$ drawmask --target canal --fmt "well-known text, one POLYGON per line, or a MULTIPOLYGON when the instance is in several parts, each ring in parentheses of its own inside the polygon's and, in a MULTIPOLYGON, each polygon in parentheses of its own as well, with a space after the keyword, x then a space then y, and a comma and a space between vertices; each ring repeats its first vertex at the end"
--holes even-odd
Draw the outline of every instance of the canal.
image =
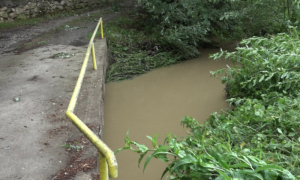
MULTIPOLYGON (((145 137, 147 135, 152 136, 158 132, 158 142, 163 143, 166 133, 171 133, 180 137, 186 135, 186 130, 180 124, 181 119, 186 115, 193 117, 199 122, 203 122, 208 118, 211 113, 229 108, 229 104, 225 102, 224 86, 220 80, 210 76, 209 72, 231 65, 229 61, 222 60, 216 61, 208 58, 208 55, 221 51, 215 48, 213 49, 201 49, 201 56, 178 64, 163 68, 160 68, 130 80, 120 82, 110 83, 106 85, 105 104, 105 109, 104 142, 114 151, 124 146, 124 139, 128 130, 130 139, 139 143, 151 147, 151 141, 145 137)), ((125 150, 120 152, 116 155, 119 166, 119 180, 159 180, 167 164, 156 159, 152 159, 143 174, 143 161, 140 169, 138 166, 139 155, 129 150, 125 150)), ((231 51, 235 48, 235 43, 227 43, 221 45, 222 49, 231 51)))

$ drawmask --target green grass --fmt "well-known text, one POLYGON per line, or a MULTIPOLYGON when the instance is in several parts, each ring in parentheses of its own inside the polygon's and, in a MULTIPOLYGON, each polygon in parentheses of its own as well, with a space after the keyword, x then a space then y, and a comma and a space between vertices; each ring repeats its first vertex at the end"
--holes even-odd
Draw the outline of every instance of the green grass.
MULTIPOLYGON (((86 35, 86 39, 91 39, 91 38, 93 34, 94 33, 89 33, 86 35)), ((101 37, 101 32, 99 31, 96 32, 96 37, 101 37)), ((100 30, 100 27, 99 28, 100 30)))
POLYGON ((19 19, 11 22, 6 22, 0 23, 0 29, 6 29, 22 26, 33 26, 38 24, 39 23, 43 22, 46 19, 39 17, 37 18, 30 18, 23 20, 19 19))
POLYGON ((45 45, 49 42, 46 41, 42 41, 37 44, 41 45, 45 45))

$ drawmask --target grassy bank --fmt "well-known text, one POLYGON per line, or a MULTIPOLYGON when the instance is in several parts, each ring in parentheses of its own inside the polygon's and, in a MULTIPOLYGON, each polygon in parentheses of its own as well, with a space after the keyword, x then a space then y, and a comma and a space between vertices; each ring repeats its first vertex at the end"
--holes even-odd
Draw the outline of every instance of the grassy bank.
POLYGON ((115 20, 107 23, 104 27, 105 32, 104 33, 107 38, 108 44, 113 56, 114 57, 110 57, 112 63, 106 75, 106 82, 118 81, 131 78, 149 71, 160 67, 164 67, 179 62, 183 59, 166 48, 162 47, 159 42, 156 41, 156 37, 154 35, 145 33, 144 29, 140 28, 140 20, 133 16, 127 14, 121 16, 115 20))

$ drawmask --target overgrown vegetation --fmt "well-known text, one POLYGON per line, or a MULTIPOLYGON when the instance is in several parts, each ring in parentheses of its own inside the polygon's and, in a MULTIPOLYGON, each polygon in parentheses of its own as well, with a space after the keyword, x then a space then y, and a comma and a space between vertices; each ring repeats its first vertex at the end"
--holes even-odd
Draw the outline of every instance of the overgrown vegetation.
POLYGON ((153 138, 146 136, 152 141, 153 149, 149 149, 145 146, 130 140, 127 133, 125 140, 125 147, 118 150, 130 149, 140 155, 139 164, 148 152, 153 152, 145 159, 144 170, 152 157, 168 163, 163 175, 169 171, 169 179, 184 180, 209 179, 224 180, 237 179, 260 180, 285 180, 300 179, 300 113, 299 73, 300 58, 299 54, 300 40, 296 30, 292 29, 291 35, 283 33, 265 38, 261 37, 255 37, 243 40, 236 52, 221 52, 210 56, 216 59, 223 57, 231 60, 235 66, 210 73, 214 76, 218 75, 222 76, 222 82, 228 86, 229 102, 235 106, 232 110, 224 111, 219 114, 213 113, 205 124, 200 124, 194 119, 187 116, 183 118, 182 123, 190 132, 186 137, 181 139, 169 134, 164 145, 157 145, 156 134, 153 138))
POLYGON ((235 66, 229 69, 221 69, 215 72, 210 72, 215 76, 219 75, 225 72, 226 76, 222 77, 222 81, 226 86, 226 90, 229 97, 236 98, 238 97, 243 98, 250 98, 263 99, 273 95, 270 95, 271 92, 277 92, 291 97, 295 97, 298 95, 300 86, 299 80, 300 76, 299 72, 300 68, 299 53, 300 55, 300 42, 296 31, 291 34, 293 35, 281 34, 276 36, 264 37, 254 37, 244 40, 240 43, 242 47, 238 47, 236 52, 231 53, 223 51, 212 56, 215 59, 222 57, 230 58, 235 66))
POLYGON ((241 42, 236 52, 222 52, 210 56, 215 59, 225 58, 231 60, 234 66, 211 72, 213 76, 221 76, 222 83, 226 84, 226 92, 233 109, 212 114, 204 124, 200 124, 194 119, 187 116, 183 118, 182 123, 190 132, 185 138, 178 138, 170 133, 167 137, 163 146, 157 144, 157 134, 153 137, 147 136, 153 143, 152 149, 130 140, 127 133, 124 148, 119 149, 116 153, 129 148, 140 155, 139 164, 146 155, 150 153, 145 161, 144 171, 151 158, 157 158, 168 163, 163 175, 168 174, 168 179, 181 180, 213 179, 218 180, 242 179, 251 180, 287 180, 300 179, 300 111, 299 71, 300 65, 300 40, 298 35, 297 28, 288 28, 292 25, 296 27, 300 18, 299 0, 256 0, 252 1, 234 0, 210 0, 202 1, 184 0, 180 1, 164 0, 141 0, 142 10, 137 11, 135 16, 139 23, 133 18, 122 17, 117 21, 106 24, 106 34, 113 56, 113 62, 107 75, 107 81, 112 81, 126 79, 149 70, 178 62, 185 59, 194 57, 199 55, 198 49, 202 43, 211 43, 211 37, 227 40, 247 38, 241 42), (251 37, 254 35, 262 37, 251 37))
POLYGON ((138 19, 133 19, 128 16, 123 16, 114 21, 108 22, 105 26, 105 33, 104 33, 107 38, 109 47, 112 52, 113 57, 110 57, 111 64, 109 69, 106 75, 106 82, 118 81, 131 78, 137 75, 139 75, 156 68, 161 67, 167 66, 175 63, 181 60, 181 57, 177 56, 172 51, 170 52, 166 51, 166 49, 156 42, 154 37, 148 36, 139 28, 138 19))
POLYGON ((256 0, 252 1, 236 0, 207 0, 203 1, 185 0, 178 1, 168 0, 140 0, 143 10, 139 12, 142 20, 144 29, 151 34, 155 34, 158 40, 163 46, 167 46, 174 50, 185 58, 191 58, 199 56, 198 49, 201 42, 210 42, 208 37, 216 37, 229 40, 234 39, 239 39, 255 35, 261 35, 282 32, 287 30, 288 25, 297 25, 299 16, 299 0, 256 0))
POLYGON ((141 8, 137 8, 128 16, 119 18, 117 21, 108 23, 105 27, 105 35, 109 42, 114 58, 113 63, 115 63, 108 72, 107 82, 127 79, 155 68, 176 63, 177 62, 199 56, 199 48, 204 44, 213 44, 210 38, 216 38, 227 41, 245 38, 255 35, 260 36, 282 32, 286 32, 290 25, 296 26, 300 17, 299 4, 299 0, 256 0, 252 1, 236 0, 207 0, 203 1, 185 0, 180 1, 164 0, 139 0, 141 8))

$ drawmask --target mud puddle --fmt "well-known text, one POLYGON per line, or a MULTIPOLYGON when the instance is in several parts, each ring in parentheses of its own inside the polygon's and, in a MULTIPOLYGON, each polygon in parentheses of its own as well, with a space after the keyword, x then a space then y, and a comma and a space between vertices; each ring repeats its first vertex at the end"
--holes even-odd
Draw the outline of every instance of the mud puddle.
MULTIPOLYGON (((106 85, 105 103, 105 117, 104 140, 107 145, 114 151, 124 146, 124 139, 128 129, 130 139, 152 148, 150 140, 146 138, 146 135, 152 136, 158 132, 158 139, 162 144, 166 134, 171 132, 179 137, 186 135, 186 131, 180 124, 181 119, 186 115, 193 117, 200 122, 204 122, 209 116, 212 113, 229 107, 225 101, 224 86, 219 79, 211 77, 209 71, 213 71, 231 64, 229 61, 214 61, 208 58, 209 54, 219 52, 219 49, 203 49, 201 52, 201 57, 168 67, 155 70, 146 74, 130 80, 117 83, 111 83, 106 85)), ((119 166, 119 180, 128 180, 132 179, 141 180, 159 180, 167 164, 153 158, 150 162, 143 174, 143 161, 138 169, 138 163, 139 155, 128 150, 117 153, 117 159, 119 166)), ((223 49, 234 50, 234 43, 229 43, 222 46, 223 49)))

